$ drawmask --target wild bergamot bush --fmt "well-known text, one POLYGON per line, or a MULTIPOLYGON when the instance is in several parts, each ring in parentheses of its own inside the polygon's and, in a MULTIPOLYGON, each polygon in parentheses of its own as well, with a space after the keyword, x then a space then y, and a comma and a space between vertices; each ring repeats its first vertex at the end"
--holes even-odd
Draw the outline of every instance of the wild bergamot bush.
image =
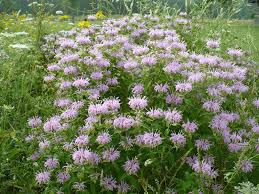
POLYGON ((42 48, 52 63, 47 66, 47 74, 43 79, 47 86, 56 91, 56 100, 52 103, 56 110, 51 117, 47 118, 43 115, 36 115, 28 120, 28 125, 31 129, 31 134, 24 139, 28 144, 31 155, 28 160, 34 167, 36 185, 46 192, 68 193, 73 191, 81 191, 90 193, 108 191, 115 193, 177 192, 177 182, 184 179, 186 173, 197 175, 195 181, 200 193, 221 193, 230 186, 236 176, 253 172, 256 166, 253 162, 259 150, 258 137, 259 130, 258 117, 259 100, 256 96, 256 82, 251 84, 251 77, 257 76, 248 59, 247 53, 237 48, 222 49, 220 39, 211 39, 204 42, 203 54, 190 51, 179 32, 192 30, 192 23, 186 18, 186 14, 181 14, 176 20, 159 18, 154 16, 136 16, 104 20, 101 25, 92 25, 86 28, 78 28, 49 35, 45 39, 46 43, 42 48))

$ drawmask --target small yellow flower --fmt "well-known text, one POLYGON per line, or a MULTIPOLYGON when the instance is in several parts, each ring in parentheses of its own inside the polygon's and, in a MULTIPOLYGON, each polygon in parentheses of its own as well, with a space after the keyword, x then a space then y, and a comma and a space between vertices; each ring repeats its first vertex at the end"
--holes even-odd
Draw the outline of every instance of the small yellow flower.
POLYGON ((90 22, 88 21, 81 21, 78 23, 78 27, 82 28, 86 28, 90 26, 90 22))
POLYGON ((21 15, 17 18, 21 21, 24 21, 26 19, 26 15, 24 13, 23 15, 21 15))
POLYGON ((102 11, 99 11, 96 13, 96 17, 100 19, 101 19, 105 18, 105 16, 102 11))
POLYGON ((13 11, 12 14, 12 16, 17 17, 18 13, 17 11, 13 11))
POLYGON ((61 15, 63 16, 59 16, 59 20, 62 21, 68 20, 70 17, 69 15, 61 15))

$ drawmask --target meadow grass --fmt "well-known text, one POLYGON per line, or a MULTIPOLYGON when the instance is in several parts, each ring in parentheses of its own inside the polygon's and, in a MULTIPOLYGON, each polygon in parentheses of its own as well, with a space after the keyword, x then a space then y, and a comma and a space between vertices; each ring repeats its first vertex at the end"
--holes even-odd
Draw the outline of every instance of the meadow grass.
MULTIPOLYGON (((239 34, 240 37, 243 37, 247 35, 247 34, 251 36, 254 40, 253 42, 255 49, 256 47, 257 52, 256 56, 258 59, 259 55, 259 25, 256 25, 252 23, 247 23, 235 24, 235 23, 231 25, 232 30, 235 34, 239 34)), ((240 42, 242 43, 241 45, 245 50, 248 49, 249 49, 249 45, 246 44, 246 43, 240 42)))
MULTIPOLYGON (((220 21, 220 26, 217 27, 218 28, 223 25, 224 29, 225 29, 229 30, 228 35, 232 36, 231 37, 231 42, 229 36, 223 36, 222 39, 223 45, 225 41, 228 45, 229 45, 234 38, 234 44, 238 43, 238 45, 234 45, 232 46, 237 46, 242 48, 242 49, 246 51, 250 51, 250 53, 252 57, 255 61, 259 62, 259 25, 256 25, 253 20, 242 21, 236 20, 228 20, 226 21, 220 21)), ((200 33, 201 37, 207 37, 211 33, 211 29, 215 28, 217 25, 217 22, 210 20, 212 21, 207 21, 202 24, 203 27, 200 33)))
MULTIPOLYGON (((10 25, 7 31, 12 32, 25 31, 29 33, 28 38, 5 38, 2 43, 2 49, 9 55, 9 59, 1 60, 0 67, 0 143, 1 141, 0 149, 1 153, 0 158, 0 179, 1 185, 0 192, 10 192, 14 193, 22 188, 24 192, 30 193, 34 190, 31 188, 27 187, 27 182, 33 179, 29 171, 30 167, 24 165, 27 155, 24 149, 24 136, 28 133, 25 129, 28 118, 34 115, 49 115, 52 111, 52 104, 54 92, 42 83, 42 78, 45 73, 44 69, 47 62, 39 51, 35 49, 33 43, 35 39, 34 35, 36 30, 32 25, 29 21, 28 23, 10 25), (8 45, 18 43, 23 43, 27 42, 33 46, 31 49, 24 51, 10 49, 8 45)), ((256 26, 251 23, 246 23, 232 22, 229 27, 231 34, 234 34, 236 40, 244 40, 239 42, 242 49, 247 50, 252 50, 252 55, 255 60, 259 61, 259 26, 256 26), (247 43, 244 37, 248 37, 249 41, 254 44, 247 43)), ((48 22, 43 25, 47 25, 46 34, 57 32, 61 30, 68 30, 74 27, 67 22, 48 22)), ((200 36, 205 37, 209 36, 212 29, 212 24, 204 23, 200 36)), ((222 41, 228 41, 226 36, 222 41)))

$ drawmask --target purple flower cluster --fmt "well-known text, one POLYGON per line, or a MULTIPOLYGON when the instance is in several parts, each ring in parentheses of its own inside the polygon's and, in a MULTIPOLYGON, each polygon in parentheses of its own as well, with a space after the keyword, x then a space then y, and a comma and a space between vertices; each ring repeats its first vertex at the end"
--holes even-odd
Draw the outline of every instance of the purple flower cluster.
MULTIPOLYGON (((254 170, 257 166, 252 161, 241 158, 243 150, 248 158, 259 150, 258 136, 259 132, 258 113, 259 101, 253 86, 253 93, 247 83, 252 71, 245 64, 247 59, 244 51, 240 49, 223 50, 219 40, 213 38, 204 42, 205 49, 191 50, 181 33, 189 33, 193 27, 186 14, 182 12, 173 24, 158 17, 149 15, 144 17, 137 15, 115 19, 104 20, 101 25, 95 25, 82 29, 75 28, 69 31, 62 31, 56 34, 57 38, 50 35, 46 37, 46 51, 55 57, 46 68, 47 74, 43 79, 45 84, 56 92, 56 97, 53 103, 55 110, 51 116, 41 115, 32 117, 27 121, 31 131, 24 140, 35 148, 27 161, 37 163, 36 181, 40 186, 55 181, 54 185, 61 184, 60 190, 67 188, 77 191, 85 191, 89 184, 99 184, 104 191, 126 193, 130 191, 144 193, 141 189, 156 181, 166 183, 172 180, 157 180, 161 177, 161 172, 166 172, 165 178, 170 177, 181 178, 180 172, 194 172, 212 185, 206 186, 221 191, 220 185, 225 185, 225 180, 215 179, 234 169, 236 163, 240 164, 238 170, 246 173, 254 170), (214 154, 220 150, 219 154, 225 153, 219 158, 214 154), (218 163, 227 164, 223 170, 218 163), (179 164, 186 161, 189 166, 179 164)), ((89 16, 89 20, 95 20, 94 16, 89 16)))

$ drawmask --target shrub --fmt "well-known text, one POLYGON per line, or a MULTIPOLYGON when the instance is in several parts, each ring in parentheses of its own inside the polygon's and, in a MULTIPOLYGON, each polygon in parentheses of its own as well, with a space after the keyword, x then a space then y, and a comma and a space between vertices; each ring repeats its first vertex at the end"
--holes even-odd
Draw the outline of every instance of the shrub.
POLYGON ((203 53, 195 53, 183 39, 184 34, 190 33, 193 27, 192 23, 185 18, 187 14, 183 14, 175 20, 169 18, 165 19, 149 15, 142 17, 138 16, 104 20, 102 25, 92 25, 87 28, 64 31, 47 36, 43 49, 52 62, 47 68, 48 73, 44 78, 46 85, 56 91, 56 100, 52 103, 56 110, 51 117, 47 118, 43 115, 36 115, 29 119, 28 125, 32 132, 25 138, 31 155, 28 159, 35 173, 35 184, 44 192, 66 192, 87 190, 91 193, 99 193, 105 191, 124 193, 141 193, 148 192, 155 193, 178 192, 183 193, 190 192, 219 193, 224 190, 230 192, 238 178, 252 172, 257 167, 254 162, 258 148, 258 124, 256 116, 258 110, 255 84, 251 85, 251 77, 256 75, 247 58, 247 53, 238 48, 230 48, 224 51, 220 46, 220 40, 211 39, 203 42, 203 53))

